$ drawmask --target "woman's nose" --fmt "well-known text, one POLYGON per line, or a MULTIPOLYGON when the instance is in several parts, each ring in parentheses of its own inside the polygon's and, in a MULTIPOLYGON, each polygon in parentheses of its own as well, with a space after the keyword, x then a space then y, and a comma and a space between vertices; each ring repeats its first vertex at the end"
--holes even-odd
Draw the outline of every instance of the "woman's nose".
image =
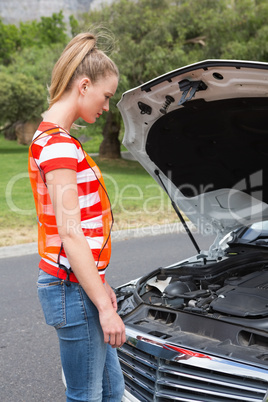
POLYGON ((108 112, 109 110, 109 99, 107 99, 104 104, 103 109, 104 111, 108 112))

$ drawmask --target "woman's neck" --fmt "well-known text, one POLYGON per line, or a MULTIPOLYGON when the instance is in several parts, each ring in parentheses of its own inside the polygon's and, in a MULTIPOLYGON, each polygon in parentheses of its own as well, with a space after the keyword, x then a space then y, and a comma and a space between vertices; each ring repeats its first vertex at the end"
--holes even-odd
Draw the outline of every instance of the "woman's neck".
POLYGON ((43 120, 58 125, 63 128, 69 132, 70 132, 71 127, 76 120, 77 120, 78 116, 76 116, 75 109, 72 103, 68 102, 68 99, 64 100, 64 99, 58 101, 48 110, 43 114, 43 120))

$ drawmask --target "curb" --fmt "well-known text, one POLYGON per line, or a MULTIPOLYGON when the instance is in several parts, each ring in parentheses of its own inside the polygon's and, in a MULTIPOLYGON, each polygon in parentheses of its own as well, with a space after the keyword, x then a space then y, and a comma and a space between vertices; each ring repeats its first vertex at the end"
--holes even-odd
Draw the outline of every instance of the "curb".
MULTIPOLYGON (((112 232, 112 242, 122 241, 127 240, 134 238, 139 238, 149 236, 155 236, 163 234, 182 233, 186 232, 185 231, 183 226, 180 222, 163 225, 155 225, 148 227, 136 228, 117 231, 112 232)), ((0 259, 34 254, 38 254, 38 249, 37 242, 33 243, 30 243, 12 246, 2 247, 0 249, 0 259)), ((186 222, 190 230, 195 227, 191 222, 186 222)))

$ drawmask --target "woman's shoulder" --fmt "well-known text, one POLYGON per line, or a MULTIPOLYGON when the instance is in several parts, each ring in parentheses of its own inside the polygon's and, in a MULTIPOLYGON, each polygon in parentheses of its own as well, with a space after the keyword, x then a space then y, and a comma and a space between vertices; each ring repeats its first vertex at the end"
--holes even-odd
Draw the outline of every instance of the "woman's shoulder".
POLYGON ((52 123, 46 123, 42 122, 36 131, 33 137, 32 142, 32 146, 35 145, 43 147, 48 146, 54 144, 62 144, 64 147, 64 144, 71 144, 76 146, 78 149, 80 146, 79 142, 74 138, 64 129, 52 123))
POLYGON ((54 124, 50 123, 41 123, 36 132, 33 138, 33 141, 31 147, 33 156, 38 159, 41 155, 41 154, 47 158, 55 157, 58 155, 66 155, 66 157, 79 158, 79 149, 80 147, 79 142, 74 139, 67 131, 60 127, 54 124))

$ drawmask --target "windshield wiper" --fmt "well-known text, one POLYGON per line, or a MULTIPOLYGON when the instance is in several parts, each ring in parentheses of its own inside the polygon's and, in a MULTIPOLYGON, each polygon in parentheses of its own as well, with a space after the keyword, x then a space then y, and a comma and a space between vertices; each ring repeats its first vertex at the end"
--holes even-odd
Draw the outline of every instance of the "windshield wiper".
POLYGON ((257 239, 251 242, 248 242, 247 240, 236 238, 235 238, 232 240, 227 242, 228 246, 231 248, 242 246, 250 248, 258 248, 256 249, 263 248, 268 248, 268 238, 267 241, 261 239, 257 239))

